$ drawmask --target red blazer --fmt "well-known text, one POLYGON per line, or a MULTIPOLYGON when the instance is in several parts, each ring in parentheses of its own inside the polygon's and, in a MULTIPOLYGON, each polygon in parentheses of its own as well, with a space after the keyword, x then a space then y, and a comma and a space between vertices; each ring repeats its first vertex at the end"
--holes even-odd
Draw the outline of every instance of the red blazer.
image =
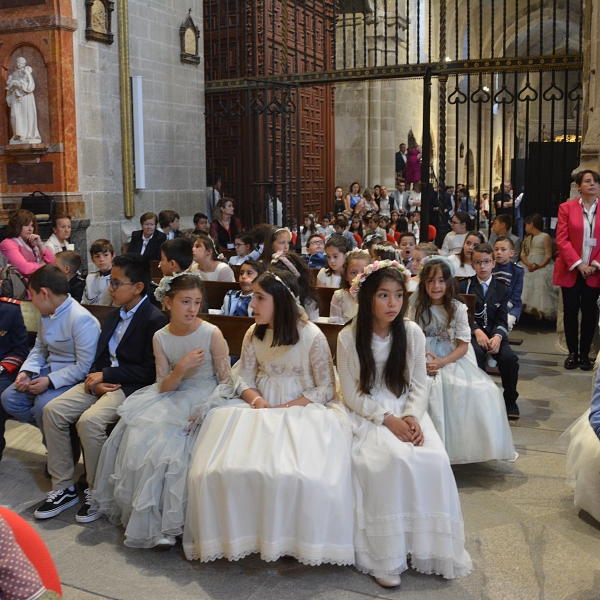
MULTIPOLYGON (((565 287, 571 287, 575 285, 578 272, 577 268, 569 270, 577 261, 581 260, 584 236, 584 223, 583 208, 578 199, 574 199, 560 204, 558 214, 558 223, 556 233, 556 241, 558 249, 558 256, 555 263, 553 278, 554 285, 565 287)), ((597 211, 595 223, 594 237, 599 243, 591 250, 590 263, 600 268, 600 216, 597 211)), ((600 269, 585 280, 590 287, 596 288, 600 287, 600 269)))

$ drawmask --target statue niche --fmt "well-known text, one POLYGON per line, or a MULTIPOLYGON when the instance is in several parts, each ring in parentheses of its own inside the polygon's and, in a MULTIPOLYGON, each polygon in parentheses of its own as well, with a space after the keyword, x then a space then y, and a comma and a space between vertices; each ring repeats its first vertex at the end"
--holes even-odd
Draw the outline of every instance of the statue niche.
POLYGON ((85 0, 86 12, 86 29, 85 31, 86 39, 102 42, 111 45, 114 40, 114 35, 112 31, 112 13, 114 10, 114 1, 110 0, 85 0))
POLYGON ((19 56, 16 61, 17 67, 8 77, 6 88, 6 100, 10 110, 10 120, 12 135, 9 141, 10 145, 23 144, 38 144, 42 142, 38 128, 38 121, 36 103, 34 94, 35 86, 32 67, 27 65, 27 61, 23 56, 19 56))

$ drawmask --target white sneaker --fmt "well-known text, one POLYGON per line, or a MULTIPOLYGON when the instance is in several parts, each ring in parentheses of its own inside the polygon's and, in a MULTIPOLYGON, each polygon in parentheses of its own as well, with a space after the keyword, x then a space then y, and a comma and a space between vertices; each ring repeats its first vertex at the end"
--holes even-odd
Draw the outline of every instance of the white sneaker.
POLYGON ((400 575, 396 574, 397 575, 391 575, 380 577, 375 577, 375 581, 381 586, 386 588, 390 588, 399 586, 401 582, 400 575))
POLYGON ((491 368, 495 368, 497 365, 497 361, 491 356, 493 355, 488 355, 487 360, 487 366, 491 368))

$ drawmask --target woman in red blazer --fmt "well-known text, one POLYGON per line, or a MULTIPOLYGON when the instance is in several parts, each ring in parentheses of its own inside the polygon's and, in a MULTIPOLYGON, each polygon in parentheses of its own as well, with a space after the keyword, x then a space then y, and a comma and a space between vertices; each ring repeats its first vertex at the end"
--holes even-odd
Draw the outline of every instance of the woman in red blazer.
POLYGON ((592 369, 589 353, 597 321, 597 301, 600 294, 600 220, 597 216, 600 175, 594 171, 584 170, 577 174, 575 182, 582 197, 562 203, 559 207, 556 235, 558 254, 555 264, 553 283, 562 289, 564 309, 564 322, 565 336, 569 354, 564 363, 565 369, 574 369, 578 366, 585 371, 592 369), (581 336, 578 335, 580 310, 581 312, 581 336))

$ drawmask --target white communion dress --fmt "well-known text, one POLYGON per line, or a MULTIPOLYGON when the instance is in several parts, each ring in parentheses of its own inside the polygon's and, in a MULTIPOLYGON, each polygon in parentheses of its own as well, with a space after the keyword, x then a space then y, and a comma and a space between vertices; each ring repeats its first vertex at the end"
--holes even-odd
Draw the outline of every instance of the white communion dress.
POLYGON ((92 498, 100 513, 104 515, 114 524, 125 526, 126 546, 145 548, 154 547, 162 536, 179 536, 183 531, 187 493, 187 475, 194 435, 187 435, 188 420, 191 415, 205 415, 213 407, 222 402, 220 396, 212 395, 218 383, 216 368, 223 385, 232 384, 228 356, 214 358, 211 353, 211 338, 217 327, 202 320, 196 331, 186 336, 177 336, 170 333, 168 325, 156 332, 155 337, 168 360, 169 373, 157 373, 157 382, 130 395, 118 410, 120 420, 102 449, 92 498), (200 367, 188 370, 176 391, 160 393, 160 384, 183 357, 196 348, 204 349, 204 360, 200 367))
POLYGON ((589 422, 590 410, 587 410, 582 416, 573 423, 561 437, 561 441, 569 441, 566 460, 566 467, 567 483, 574 488, 574 506, 584 510, 600 522, 600 441, 589 422))
POLYGON ((358 309, 358 304, 353 297, 348 289, 338 289, 333 293, 330 308, 330 322, 336 324, 344 324, 351 320, 356 316, 358 309))
POLYGON ((253 335, 257 325, 251 326, 245 336, 240 360, 233 369, 234 379, 238 377, 237 396, 247 389, 255 389, 273 406, 283 404, 303 395, 313 403, 303 407, 255 410, 239 399, 235 405, 211 411, 199 433, 189 474, 189 495, 183 546, 187 558, 208 561, 223 557, 234 561, 252 553, 260 553, 262 560, 272 561, 289 554, 305 564, 315 565, 323 563, 353 564, 353 508, 350 460, 350 430, 347 413, 341 405, 324 405, 334 398, 335 390, 333 366, 327 340, 318 327, 311 322, 299 321, 300 341, 292 346, 272 346, 272 330, 267 330, 263 341, 253 335))
POLYGON ((356 568, 377 577, 398 574, 408 568, 408 555, 413 568, 423 573, 443 575, 446 579, 465 576, 472 571, 472 561, 464 546, 464 526, 458 493, 448 456, 431 420, 425 410, 427 405, 427 378, 425 364, 425 336, 415 323, 406 320, 408 389, 399 398, 387 388, 383 380, 383 371, 391 349, 391 335, 384 339, 373 335, 372 348, 377 372, 376 383, 369 394, 362 394, 359 385, 360 364, 356 348, 355 325, 348 325, 338 336, 337 361, 341 390, 345 404, 351 409, 350 416, 353 426, 352 467, 356 510, 354 539, 356 568), (382 422, 387 411, 399 417, 413 416, 422 428, 425 444, 417 447, 396 437, 382 422))
MULTIPOLYGON (((453 300, 455 311, 451 324, 447 327, 447 311, 443 306, 431 305, 429 323, 419 323, 426 335, 427 349, 439 358, 444 358, 454 351, 458 339, 470 344, 466 355, 440 369, 435 377, 428 377, 428 392, 429 402, 427 410, 453 464, 462 464, 494 460, 514 460, 516 456, 502 392, 489 376, 478 367, 471 339, 467 306, 458 300, 453 300)), ((410 315, 414 318, 414 308, 410 308, 410 315)))
MULTIPOLYGON (((522 295, 523 311, 531 314, 536 310, 549 320, 556 320, 558 311, 558 287, 553 285, 554 260, 550 260, 543 268, 530 272, 524 264, 520 263, 524 270, 523 287, 522 295)), ((527 259, 529 263, 541 264, 546 257, 544 239, 549 235, 543 232, 530 238, 530 245, 527 259)))

